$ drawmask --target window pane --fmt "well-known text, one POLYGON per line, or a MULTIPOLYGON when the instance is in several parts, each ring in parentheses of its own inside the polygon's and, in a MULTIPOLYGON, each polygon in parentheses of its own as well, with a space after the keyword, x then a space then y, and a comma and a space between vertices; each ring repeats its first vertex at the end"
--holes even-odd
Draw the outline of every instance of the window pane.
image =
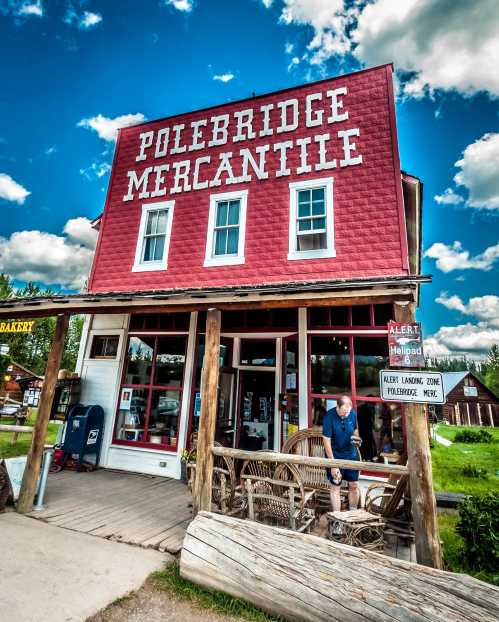
POLYGON ((167 337, 162 337, 158 338, 158 345, 156 355, 156 362, 155 379, 154 384, 159 385, 178 386, 182 386, 183 382, 185 359, 186 340, 185 337, 176 337, 171 336, 167 337))
POLYGON ((362 305, 358 306, 352 306, 352 326, 371 326, 370 315, 370 309, 369 305, 362 305))
POLYGON ((104 356, 112 358, 116 357, 118 348, 119 337, 110 337, 105 339, 104 356))
POLYGON ((337 395, 351 392, 350 369, 349 342, 348 337, 330 336, 323 336, 319 337, 312 337, 311 342, 311 387, 313 393, 325 393, 337 395))
POLYGON ((297 250, 301 251, 310 250, 319 250, 327 248, 327 243, 326 232, 309 235, 311 234, 301 235, 297 235, 297 250))
POLYGON ((324 202, 324 188, 318 188, 312 190, 312 201, 320 201, 324 202))
POLYGON ((117 350, 119 341, 119 337, 94 336, 92 343, 90 358, 115 358, 117 354, 117 350))
POLYGON ((276 362, 276 343, 274 339, 267 340, 247 339, 241 339, 240 356, 240 364, 245 365, 275 366, 276 362))
POLYGON ((151 378, 153 353, 155 340, 155 337, 130 337, 127 356, 127 366, 125 378, 125 384, 149 384, 151 378))
POLYGON ((148 436, 146 441, 154 444, 176 446, 178 437, 178 421, 180 409, 180 391, 160 390, 152 391, 151 407, 148 425, 148 436))
POLYGON ((298 200, 299 204, 309 204, 311 200, 311 191, 309 190, 302 190, 298 191, 298 200))
POLYGON ((355 337, 354 341, 356 389, 358 395, 375 396, 380 396, 379 381, 379 370, 386 368, 388 364, 388 346, 386 337, 380 338, 355 337))
POLYGON ((303 217, 307 217, 311 215, 311 208, 310 203, 311 202, 307 201, 299 204, 298 209, 298 215, 300 218, 303 217))
POLYGON ((217 203, 217 210, 216 225, 217 227, 221 226, 225 226, 227 223, 228 203, 225 201, 217 203))
POLYGON ((326 222, 325 218, 317 218, 312 221, 313 229, 316 230, 325 230, 326 226, 326 222))
POLYGON ((318 328, 330 325, 330 310, 326 307, 315 307, 308 310, 309 324, 310 328, 318 328))
POLYGON ((215 250, 214 255, 222 255, 226 254, 227 230, 228 229, 223 229, 215 231, 215 250))
POLYGON ((147 218, 146 233, 147 235, 151 234, 155 232, 156 223, 157 211, 149 211, 148 214, 147 218))
POLYGON ((331 307, 331 326, 349 326, 348 307, 331 307))
POLYGON ((119 399, 120 399, 116 430, 116 439, 136 442, 143 442, 146 420, 147 404, 149 393, 149 389, 141 389, 122 387, 119 399))
POLYGON ((376 326, 385 326, 389 321, 393 319, 393 304, 384 304, 382 305, 374 305, 374 320, 376 326))
POLYGON ((336 405, 336 400, 332 399, 322 398, 314 398, 312 401, 312 416, 313 426, 322 427, 324 417, 328 411, 336 405))
POLYGON ((228 235, 227 242, 227 254, 237 254, 238 252, 239 227, 233 228, 227 230, 228 235))
POLYGON ((156 241, 154 252, 154 260, 159 261, 163 260, 164 248, 165 240, 164 236, 159 236, 153 239, 157 240, 156 241))
POLYGON ((145 243, 144 254, 143 260, 144 262, 152 260, 154 255, 155 242, 155 238, 154 237, 150 237, 145 239, 145 243))
POLYGON ((157 233, 160 234, 165 234, 166 232, 167 216, 167 210, 161 210, 158 214, 157 233))
POLYGON ((312 221, 308 219, 306 220, 302 220, 298 221, 298 229, 300 232, 307 231, 311 230, 312 226, 312 221))
POLYGON ((325 205, 324 201, 314 201, 312 204, 312 215, 324 215, 325 213, 325 205))
POLYGON ((239 215, 240 203, 237 199, 237 201, 230 201, 229 205, 228 220, 228 225, 234 225, 239 224, 239 215))

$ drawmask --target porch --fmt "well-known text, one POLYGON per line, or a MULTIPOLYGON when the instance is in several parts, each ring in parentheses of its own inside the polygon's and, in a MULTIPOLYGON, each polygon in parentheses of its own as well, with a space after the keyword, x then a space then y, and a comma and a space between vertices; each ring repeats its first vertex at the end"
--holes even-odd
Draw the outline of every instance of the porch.
POLYGON ((186 486, 180 481, 162 477, 101 469, 93 472, 76 472, 67 470, 49 475, 45 497, 46 510, 30 512, 29 516, 56 526, 107 539, 175 554, 180 551, 187 526, 192 518, 191 499, 186 486))

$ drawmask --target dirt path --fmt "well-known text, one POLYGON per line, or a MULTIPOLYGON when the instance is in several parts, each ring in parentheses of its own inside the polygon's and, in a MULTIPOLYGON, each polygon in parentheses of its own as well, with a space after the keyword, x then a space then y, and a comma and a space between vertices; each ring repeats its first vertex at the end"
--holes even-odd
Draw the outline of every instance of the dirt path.
POLYGON ((234 622, 239 621, 243 618, 223 615, 203 608, 189 601, 183 600, 155 587, 152 581, 148 580, 142 588, 133 594, 110 605, 100 613, 88 619, 87 622, 186 622, 194 621, 213 622, 234 622))

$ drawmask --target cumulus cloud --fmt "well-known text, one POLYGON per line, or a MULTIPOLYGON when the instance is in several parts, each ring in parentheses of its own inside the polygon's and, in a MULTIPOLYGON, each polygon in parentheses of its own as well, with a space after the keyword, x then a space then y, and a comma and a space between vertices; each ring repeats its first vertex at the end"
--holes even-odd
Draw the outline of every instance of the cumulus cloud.
POLYGON ((36 281, 51 285, 57 284, 70 289, 81 289, 84 285, 90 269, 94 252, 95 243, 88 232, 89 223, 83 223, 84 219, 77 218, 67 222, 64 229, 66 234, 61 236, 36 230, 30 230, 15 232, 8 238, 0 237, 0 271, 9 275, 13 278, 23 281, 36 281))
POLYGON ((436 264, 439 269, 446 273, 456 270, 474 269, 488 271, 492 269, 493 265, 499 257, 499 243, 489 247, 482 253, 472 257, 469 251, 463 250, 461 242, 455 241, 451 246, 440 242, 435 243, 425 251, 424 256, 431 258, 436 260, 436 264))
POLYGON ((26 198, 32 193, 18 183, 8 175, 0 172, 0 198, 9 201, 17 203, 20 205, 24 203, 26 198))
POLYGON ((80 13, 76 10, 71 2, 69 2, 68 7, 64 16, 63 21, 67 24, 76 27, 81 30, 88 30, 100 23, 103 19, 101 14, 93 12, 87 11, 86 10, 80 13))
POLYGON ((222 81, 220 82, 226 83, 230 81, 234 78, 234 74, 230 72, 227 73, 214 75, 212 80, 218 81, 222 81))
POLYGON ((85 10, 83 14, 80 18, 79 22, 79 26, 83 29, 88 29, 96 25, 102 21, 102 14, 90 12, 85 10))
POLYGON ((23 3, 19 9, 18 13, 19 15, 32 16, 42 17, 44 12, 43 7, 40 0, 37 2, 27 3, 23 3))
POLYGON ((459 195, 451 188, 447 188, 441 195, 435 195, 434 197, 435 201, 439 204, 452 205, 456 205, 464 202, 464 198, 459 195))
POLYGON ((499 96, 499 73, 496 68, 499 55, 499 13, 496 0, 477 0, 470 2, 451 0, 360 0, 353 2, 346 0, 285 0, 280 19, 282 23, 312 26, 313 36, 308 45, 307 59, 312 64, 320 64, 332 57, 352 55, 362 64, 368 66, 394 62, 401 79, 401 90, 406 96, 420 97, 438 90, 457 91, 468 96, 484 90, 494 97, 499 96))
POLYGON ((165 0, 165 4, 172 6, 176 9, 182 12, 191 12, 193 8, 193 4, 192 0, 165 0))
POLYGON ((273 3, 273 0, 262 0, 263 5, 267 8, 267 9, 271 7, 273 3))
POLYGON ((467 354, 484 356, 494 344, 499 344, 499 328, 495 328, 481 323, 477 324, 467 323, 456 326, 443 326, 434 334, 424 340, 425 354, 431 357, 437 357, 453 355, 465 355, 467 354))
POLYGON ((116 140, 118 129, 143 122, 147 118, 141 113, 136 113, 134 114, 127 114, 118 116, 114 118, 109 118, 99 114, 94 117, 83 119, 76 126, 94 130, 101 139, 111 142, 116 140))
POLYGON ((457 294, 449 296, 447 292, 443 292, 436 298, 436 302, 451 310, 456 310, 465 315, 472 316, 488 325, 499 328, 499 296, 493 295, 487 295, 470 298, 466 304, 457 294))
POLYGON ((88 218, 82 217, 78 217, 73 219, 68 220, 64 227, 63 231, 68 237, 72 243, 79 244, 91 249, 95 249, 98 235, 97 231, 91 226, 91 222, 88 218))
POLYGON ((491 210, 499 209, 499 133, 487 133, 473 143, 467 146, 463 153, 463 157, 456 162, 455 166, 461 169, 454 177, 456 184, 465 187, 469 193, 467 205, 478 209, 491 210))
POLYGON ((8 15, 21 18, 34 17, 42 17, 44 13, 43 5, 41 0, 37 0, 33 2, 30 2, 26 0, 8 0, 0 3, 0 15, 8 15))

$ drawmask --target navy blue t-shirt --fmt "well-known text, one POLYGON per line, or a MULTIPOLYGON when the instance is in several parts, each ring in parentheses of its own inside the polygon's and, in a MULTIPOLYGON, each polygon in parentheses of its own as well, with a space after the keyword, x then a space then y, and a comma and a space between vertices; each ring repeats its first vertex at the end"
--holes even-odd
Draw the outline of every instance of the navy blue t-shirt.
POLYGON ((351 436, 357 428, 357 416, 355 411, 351 410, 348 416, 344 418, 339 417, 335 406, 328 411, 323 420, 323 436, 330 438, 334 457, 341 459, 357 459, 357 448, 351 445, 351 436))

